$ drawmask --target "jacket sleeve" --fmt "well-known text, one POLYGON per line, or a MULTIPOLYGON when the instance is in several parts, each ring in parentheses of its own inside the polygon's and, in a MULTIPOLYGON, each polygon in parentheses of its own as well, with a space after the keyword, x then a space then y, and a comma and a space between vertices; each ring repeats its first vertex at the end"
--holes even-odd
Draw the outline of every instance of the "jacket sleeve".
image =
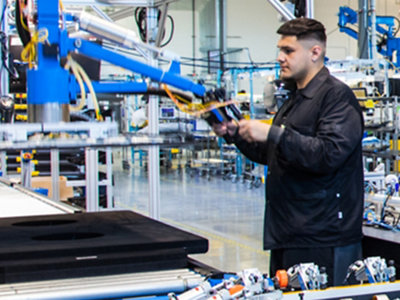
POLYGON ((235 144, 242 154, 252 161, 261 164, 267 164, 267 147, 266 143, 250 143, 241 138, 239 134, 234 135, 234 142, 235 144))
POLYGON ((278 158, 281 162, 301 171, 324 174, 340 168, 356 147, 360 145, 363 133, 363 119, 360 107, 351 90, 346 88, 344 89, 331 89, 325 96, 317 122, 315 131, 311 136, 300 132, 293 128, 285 128, 277 144, 278 158))
POLYGON ((269 154, 273 151, 280 139, 284 131, 284 128, 272 124, 268 136, 268 143, 249 143, 242 139, 236 132, 234 139, 235 144, 238 148, 246 157, 254 162, 266 165, 268 164, 269 154))

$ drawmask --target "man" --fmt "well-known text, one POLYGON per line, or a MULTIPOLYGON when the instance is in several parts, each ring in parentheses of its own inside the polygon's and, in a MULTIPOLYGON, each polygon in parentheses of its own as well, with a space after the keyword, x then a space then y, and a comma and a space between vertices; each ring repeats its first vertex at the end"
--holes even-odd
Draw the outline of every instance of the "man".
POLYGON ((255 120, 241 120, 237 123, 229 122, 213 125, 214 131, 220 136, 228 134, 243 154, 253 161, 268 165, 264 235, 264 249, 271 249, 270 275, 274 276, 277 269, 286 269, 296 264, 311 262, 327 269, 329 285, 341 285, 345 278, 348 266, 352 263, 361 258, 363 195, 363 174, 361 141, 363 134, 363 119, 361 110, 355 97, 350 88, 330 75, 324 64, 326 41, 325 27, 314 19, 300 18, 285 23, 276 32, 282 35, 278 42, 280 71, 281 80, 294 82, 296 87, 291 98, 286 101, 277 113, 271 125, 255 120))

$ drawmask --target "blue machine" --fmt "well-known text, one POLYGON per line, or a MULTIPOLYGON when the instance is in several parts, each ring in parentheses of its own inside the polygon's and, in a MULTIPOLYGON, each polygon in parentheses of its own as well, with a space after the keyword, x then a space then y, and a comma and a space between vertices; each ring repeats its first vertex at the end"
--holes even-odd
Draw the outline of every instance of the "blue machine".
MULTIPOLYGON (((382 36, 381 40, 377 46, 377 51, 390 61, 398 68, 400 65, 400 44, 400 38, 396 37, 396 20, 399 22, 395 17, 385 16, 376 16, 376 32, 382 36), (394 60, 394 52, 396 52, 396 60, 394 60)), ((358 13, 349 7, 344 6, 339 8, 339 19, 338 24, 340 31, 345 33, 355 39, 358 39, 358 33, 353 29, 346 26, 349 24, 353 25, 358 23, 358 13)), ((368 21, 368 26, 371 26, 371 20, 368 21)), ((371 48, 371 45, 368 46, 371 48)), ((398 23, 397 27, 399 27, 398 23)))
MULTIPOLYGON (((38 24, 37 31, 39 36, 45 36, 37 44, 37 65, 27 72, 28 107, 33 107, 34 110, 41 110, 35 115, 50 115, 49 119, 29 121, 66 121, 62 107, 69 104, 71 99, 75 99, 79 88, 77 82, 71 74, 60 65, 60 60, 67 57, 68 53, 77 52, 96 59, 104 60, 158 82, 165 83, 179 89, 190 92, 201 97, 205 94, 205 87, 179 75, 179 62, 173 61, 168 71, 163 70, 132 59, 107 49, 95 43, 78 38, 69 38, 66 28, 60 28, 59 1, 49 0, 37 0, 38 12, 38 24)), ((145 81, 135 82, 108 81, 110 82, 93 82, 93 88, 95 92, 110 93, 144 93, 149 90, 145 81)), ((63 14, 63 20, 79 22, 77 16, 63 14)))

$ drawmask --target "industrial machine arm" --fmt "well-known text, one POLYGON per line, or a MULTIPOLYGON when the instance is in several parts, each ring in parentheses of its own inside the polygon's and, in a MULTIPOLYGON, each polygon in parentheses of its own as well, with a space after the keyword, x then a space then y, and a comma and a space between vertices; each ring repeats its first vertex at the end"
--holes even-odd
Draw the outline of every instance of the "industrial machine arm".
MULTIPOLYGON (((66 121, 64 107, 69 105, 71 99, 76 99, 79 86, 82 94, 88 90, 92 93, 100 92, 107 93, 141 93, 154 92, 154 86, 149 88, 150 84, 145 80, 141 81, 115 82, 86 82, 86 88, 80 83, 74 71, 75 79, 66 68, 61 66, 61 59, 67 58, 70 53, 78 52, 92 58, 109 62, 114 65, 122 67, 152 81, 163 83, 183 91, 190 92, 205 102, 225 102, 224 98, 214 91, 207 91, 203 85, 194 82, 180 75, 180 66, 176 56, 166 51, 140 41, 133 32, 113 23, 83 12, 79 14, 60 13, 59 1, 50 0, 38 0, 37 11, 37 30, 29 43, 35 43, 32 47, 37 47, 37 58, 35 62, 30 62, 31 69, 27 71, 28 87, 28 114, 33 116, 30 121, 49 122, 66 121), (133 48, 151 57, 168 59, 170 63, 169 69, 165 70, 155 67, 108 49, 96 43, 80 38, 69 37, 65 24, 67 22, 78 23, 80 28, 102 39, 107 40, 122 47, 133 48)), ((241 114, 232 103, 215 107, 208 105, 207 116, 199 115, 212 122, 220 122, 230 118, 225 108, 226 106, 237 119, 241 118, 241 114), (211 112, 212 118, 208 117, 211 112)), ((97 106, 97 115, 99 110, 97 106)))
MULTIPOLYGON (((32 121, 65 121, 64 114, 62 107, 69 104, 76 95, 77 83, 69 72, 61 66, 60 60, 67 57, 69 53, 78 52, 97 59, 106 61, 141 75, 146 78, 192 93, 199 97, 203 97, 206 91, 205 87, 179 75, 179 63, 175 59, 171 62, 169 70, 164 70, 154 67, 107 49, 95 43, 79 38, 70 38, 66 29, 60 26, 60 12, 59 1, 47 0, 37 0, 37 27, 35 35, 31 39, 31 43, 36 41, 37 53, 36 63, 32 64, 27 73, 28 107, 39 108, 43 111, 52 112, 40 114, 44 119, 32 121), (44 116, 50 116, 49 120, 44 116)), ((168 56, 156 48, 132 39, 126 29, 122 30, 112 23, 100 19, 102 22, 87 14, 80 16, 64 14, 62 20, 77 22, 84 29, 101 37, 116 42, 121 41, 125 47, 129 46, 134 47, 143 46, 145 52, 155 56, 168 56), (126 41, 130 42, 127 46, 126 41)), ((147 83, 143 82, 109 82, 105 83, 95 82, 92 89, 96 92, 125 93, 129 92, 133 93, 137 92, 144 93, 148 90, 147 83)))
MULTIPOLYGON (((399 22, 396 17, 384 16, 376 16, 376 32, 381 35, 381 41, 377 45, 377 51, 386 58, 393 63, 396 67, 400 67, 400 38, 396 37, 397 30, 396 27, 396 21, 399 22), (394 60, 394 52, 396 52, 396 60, 394 60)), ((354 25, 358 23, 358 13, 349 7, 344 6, 339 8, 338 20, 338 24, 340 31, 347 34, 354 39, 358 39, 358 32, 354 29, 348 27, 349 24, 354 25)), ((371 27, 371 22, 369 21, 367 26, 371 27)), ((398 28, 400 25, 397 23, 398 28)))

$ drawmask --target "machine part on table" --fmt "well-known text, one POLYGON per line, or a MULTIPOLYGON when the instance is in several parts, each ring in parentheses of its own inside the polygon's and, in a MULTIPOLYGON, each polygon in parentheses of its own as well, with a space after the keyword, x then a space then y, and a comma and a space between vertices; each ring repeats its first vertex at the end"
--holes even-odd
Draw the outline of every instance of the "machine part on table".
POLYGON ((141 272, 100 276, 60 279, 45 280, 26 283, 1 284, 0 298, 15 299, 13 300, 24 299, 47 300, 56 299, 60 300, 83 299, 124 299, 136 297, 149 297, 150 300, 153 295, 158 295, 173 291, 178 293, 195 286, 204 278, 188 269, 179 269, 175 270, 166 270, 150 272, 141 272), (50 288, 43 288, 45 286, 50 288))
POLYGON ((255 299, 254 297, 266 300, 267 299, 273 300, 274 299, 282 299, 282 291, 278 290, 275 290, 274 283, 270 278, 266 278, 258 269, 255 268, 251 269, 246 269, 240 272, 235 275, 231 275, 230 279, 224 279, 222 282, 212 286, 207 282, 205 282, 193 289, 181 294, 182 295, 169 294, 170 300, 213 300, 248 299, 255 299))
MULTIPOLYGON (((313 263, 303 263, 301 264, 295 265, 289 268, 287 271, 288 288, 294 289, 309 290, 314 290, 325 289, 327 286, 327 275, 324 267, 319 268, 318 266, 313 263)), ((281 274, 278 278, 283 278, 281 274)))
POLYGON ((396 277, 396 270, 394 266, 394 261, 390 261, 386 265, 386 260, 383 258, 377 256, 375 257, 369 257, 363 260, 359 260, 350 265, 348 269, 348 273, 346 277, 346 281, 352 275, 354 274, 356 280, 362 283, 365 282, 373 283, 384 282, 393 282, 396 277))
POLYGON ((238 273, 238 275, 241 279, 243 286, 244 284, 244 289, 239 292, 245 296, 245 298, 260 294, 267 290, 269 291, 273 286, 272 281, 265 278, 264 277, 258 269, 246 269, 238 273))
POLYGON ((168 295, 170 299, 187 300, 200 300, 205 299, 209 294, 210 296, 212 288, 211 285, 208 281, 205 281, 196 287, 185 292, 178 296, 176 296, 173 292, 168 295))

